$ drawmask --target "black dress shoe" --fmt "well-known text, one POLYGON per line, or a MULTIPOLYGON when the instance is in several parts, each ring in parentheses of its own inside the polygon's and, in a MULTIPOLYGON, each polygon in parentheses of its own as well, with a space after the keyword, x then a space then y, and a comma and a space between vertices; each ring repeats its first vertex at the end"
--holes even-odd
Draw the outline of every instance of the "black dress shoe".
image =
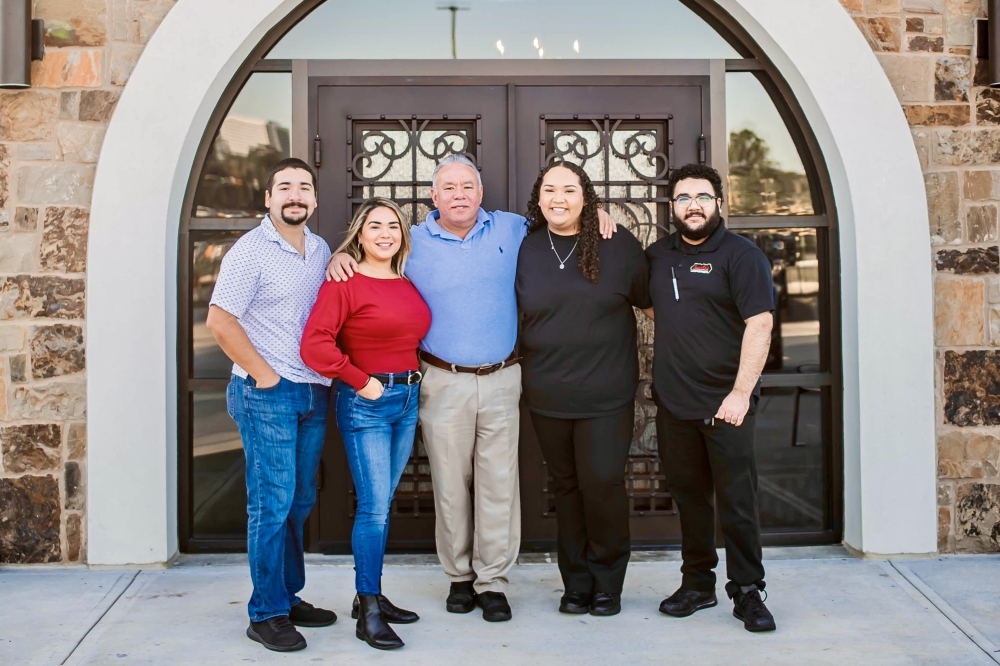
POLYGON ((717 605, 718 601, 714 591, 702 591, 680 588, 669 597, 663 600, 659 607, 659 612, 675 617, 687 617, 697 611, 717 605))
POLYGON ((289 620, 288 616, 279 616, 260 622, 251 621, 246 631, 247 636, 270 650, 282 652, 288 652, 301 650, 307 647, 306 640, 294 627, 289 620))
POLYGON ((290 609, 289 619, 293 625, 305 627, 320 627, 332 625, 336 622, 337 618, 336 614, 332 611, 318 608, 305 601, 301 601, 290 609))
POLYGON ((512 614, 511 608, 504 593, 496 592, 484 592, 477 595, 477 600, 483 610, 483 619, 489 622, 498 622, 511 620, 512 614))
POLYGON ((359 595, 359 614, 357 621, 356 636, 374 648, 385 650, 395 649, 403 647, 404 643, 383 618, 379 606, 377 595, 359 595))
POLYGON ((621 610, 620 595, 598 592, 594 594, 589 613, 593 616, 610 616, 618 614, 621 610))
POLYGON ((592 597, 591 593, 579 592, 566 592, 562 597, 560 601, 559 612, 571 614, 585 614, 590 612, 590 608, 592 597))
MULTIPOLYGON (((401 609, 392 604, 384 595, 378 594, 378 600, 383 619, 388 623, 405 624, 413 623, 419 620, 419 616, 414 612, 407 610, 401 609)), ((353 601, 352 608, 351 617, 357 619, 359 615, 359 600, 357 594, 353 601)))
POLYGON ((476 595, 472 581, 450 583, 450 591, 446 601, 446 611, 453 613, 469 613, 475 608, 476 602, 476 595))
POLYGON ((733 615, 744 622, 745 630, 752 632, 759 632, 774 631, 776 627, 773 617, 764 604, 757 589, 753 589, 748 593, 738 593, 733 597, 734 605, 733 615))

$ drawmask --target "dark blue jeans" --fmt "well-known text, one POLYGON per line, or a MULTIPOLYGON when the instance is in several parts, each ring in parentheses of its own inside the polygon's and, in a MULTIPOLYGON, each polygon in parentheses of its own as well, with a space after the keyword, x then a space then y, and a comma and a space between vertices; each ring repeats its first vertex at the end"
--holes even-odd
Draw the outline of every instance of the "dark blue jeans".
POLYGON ((363 398, 348 384, 338 381, 335 386, 336 420, 342 436, 358 499, 358 505, 352 535, 352 546, 355 562, 357 593, 363 595, 375 595, 381 592, 380 580, 388 530, 389 509, 392 498, 410 456, 418 417, 419 399, 419 383, 408 386, 404 383, 385 387, 383 395, 374 401, 363 398))
POLYGON ((303 526, 315 502, 316 494, 316 476, 325 436, 330 389, 319 384, 295 383, 282 378, 276 386, 266 389, 258 389, 254 380, 233 375, 227 389, 227 409, 239 428, 245 451, 248 506, 248 556, 254 590, 248 605, 250 619, 256 622, 289 614, 290 608, 301 601, 297 595, 305 585, 303 526))

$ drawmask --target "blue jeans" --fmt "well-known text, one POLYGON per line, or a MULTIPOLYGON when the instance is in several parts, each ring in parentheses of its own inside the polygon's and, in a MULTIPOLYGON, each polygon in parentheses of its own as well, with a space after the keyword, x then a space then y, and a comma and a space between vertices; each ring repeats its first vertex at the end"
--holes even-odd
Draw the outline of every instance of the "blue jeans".
POLYGON ((315 502, 316 494, 316 477, 324 442, 330 389, 319 384, 295 383, 282 378, 276 386, 266 389, 258 389, 254 380, 233 375, 227 389, 228 412, 237 424, 244 445, 248 504, 248 556, 254 590, 248 605, 250 620, 257 622, 289 614, 290 608, 301 601, 297 595, 305 585, 303 526, 315 502))
POLYGON ((357 495, 358 505, 352 535, 352 548, 355 560, 356 590, 360 595, 375 595, 381 592, 380 581, 388 531, 388 521, 391 500, 410 456, 418 417, 419 401, 419 383, 408 386, 404 383, 385 386, 383 396, 373 401, 362 397, 348 384, 338 381, 335 387, 336 419, 343 440, 357 495))

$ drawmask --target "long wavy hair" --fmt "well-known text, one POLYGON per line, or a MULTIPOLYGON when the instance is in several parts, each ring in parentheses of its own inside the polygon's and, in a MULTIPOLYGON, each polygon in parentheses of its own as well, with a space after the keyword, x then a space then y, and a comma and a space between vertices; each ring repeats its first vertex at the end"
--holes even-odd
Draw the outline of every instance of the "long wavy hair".
POLYGON ((380 197, 373 197, 364 201, 358 209, 348 227, 344 240, 334 253, 346 253, 359 263, 363 261, 365 255, 358 238, 368 217, 373 210, 382 207, 392 210, 400 220, 401 238, 400 248, 391 260, 391 269, 398 277, 404 277, 405 264, 411 251, 411 240, 409 219, 400 207, 392 200, 380 197))
POLYGON ((527 207, 527 217, 529 224, 529 233, 548 224, 539 205, 540 191, 545 175, 554 168, 566 168, 578 176, 584 195, 584 204, 580 218, 578 266, 585 279, 596 285, 599 277, 599 250, 600 232, 597 212, 599 208, 599 200, 591 180, 585 171, 575 163, 563 161, 555 161, 548 164, 539 174, 533 187, 527 207))

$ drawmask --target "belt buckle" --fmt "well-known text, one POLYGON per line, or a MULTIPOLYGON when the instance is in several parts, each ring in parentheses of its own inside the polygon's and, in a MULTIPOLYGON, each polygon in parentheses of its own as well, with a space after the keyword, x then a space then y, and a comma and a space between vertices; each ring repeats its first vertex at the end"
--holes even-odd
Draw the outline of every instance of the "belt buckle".
POLYGON ((407 378, 407 385, 409 386, 420 382, 423 376, 421 371, 417 370, 409 374, 407 378))
POLYGON ((481 366, 477 369, 476 374, 481 376, 490 374, 503 367, 503 362, 498 363, 490 364, 485 364, 481 366))

